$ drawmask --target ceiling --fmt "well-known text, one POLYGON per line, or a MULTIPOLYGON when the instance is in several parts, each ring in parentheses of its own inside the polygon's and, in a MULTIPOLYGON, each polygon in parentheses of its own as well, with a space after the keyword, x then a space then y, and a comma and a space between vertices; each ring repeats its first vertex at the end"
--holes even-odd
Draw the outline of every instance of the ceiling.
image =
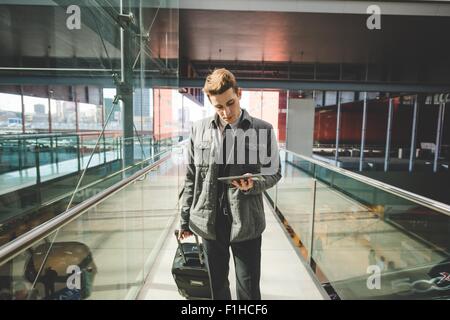
MULTIPOLYGON (((367 15, 357 14, 338 14, 314 12, 283 12, 185 9, 176 10, 164 8, 148 8, 143 10, 143 23, 145 31, 150 30, 149 47, 146 68, 163 75, 168 66, 179 71, 181 78, 202 79, 212 68, 225 66, 242 78, 257 79, 355 81, 406 82, 420 84, 450 84, 450 17, 438 16, 387 15, 381 17, 381 30, 369 30, 366 26, 367 15)), ((63 7, 53 6, 42 6, 0 5, 0 67, 53 68, 81 68, 106 70, 120 70, 120 32, 114 21, 98 8, 82 9, 82 30, 68 30, 66 26, 67 15, 63 7)), ((132 54, 134 59, 139 55, 136 49, 132 54)), ((0 75, 5 75, 5 70, 0 70, 0 75)))
POLYGON ((363 79, 367 67, 374 69, 372 73, 386 73, 378 77, 400 78, 423 79, 433 79, 430 74, 435 74, 435 81, 448 80, 450 68, 450 43, 444 39, 450 35, 450 17, 404 16, 382 16, 382 30, 369 30, 366 26, 366 16, 353 14, 305 13, 294 12, 228 11, 186 10, 180 10, 180 58, 183 64, 191 65, 195 72, 187 76, 203 76, 208 69, 224 64, 241 70, 247 76, 266 76, 262 70, 267 69, 282 72, 290 68, 294 72, 300 68, 307 69, 306 73, 311 73, 315 65, 316 71, 333 72, 338 79, 343 77, 332 70, 343 68, 348 70, 353 69, 358 73, 354 77, 360 79, 363 72, 363 79))

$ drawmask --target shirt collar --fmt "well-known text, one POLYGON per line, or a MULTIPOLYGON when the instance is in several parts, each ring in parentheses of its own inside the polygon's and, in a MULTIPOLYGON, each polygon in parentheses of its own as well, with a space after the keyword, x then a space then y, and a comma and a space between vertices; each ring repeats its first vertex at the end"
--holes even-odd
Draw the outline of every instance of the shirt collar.
MULTIPOLYGON (((252 123, 252 119, 248 112, 244 109, 241 109, 241 112, 239 117, 237 121, 231 125, 233 129, 240 127, 241 127, 244 122, 248 122, 250 124, 252 123)), ((210 123, 210 127, 213 126, 215 127, 213 128, 218 128, 219 126, 219 122, 220 120, 218 115, 216 114, 212 117, 211 118, 210 123)))
MULTIPOLYGON (((240 113, 239 116, 234 123, 229 124, 231 128, 235 130, 238 126, 238 125, 241 120, 242 113, 242 109, 240 109, 240 113)), ((225 121, 224 121, 219 117, 217 117, 220 123, 220 126, 223 128, 225 128, 227 124, 225 121)))

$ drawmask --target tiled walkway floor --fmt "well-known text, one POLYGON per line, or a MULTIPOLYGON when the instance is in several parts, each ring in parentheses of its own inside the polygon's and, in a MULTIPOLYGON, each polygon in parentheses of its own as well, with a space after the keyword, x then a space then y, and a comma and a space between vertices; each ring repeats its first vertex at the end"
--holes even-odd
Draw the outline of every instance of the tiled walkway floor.
MULTIPOLYGON (((299 257, 295 251, 280 223, 266 203, 265 208, 267 227, 263 235, 262 248, 261 291, 262 299, 281 299, 285 300, 292 299, 309 299, 320 300, 324 299, 323 291, 318 286, 311 276, 305 263, 299 257)), ((178 224, 176 223, 171 229, 168 236, 155 264, 148 277, 145 285, 140 295, 139 299, 147 300, 160 299, 184 299, 179 295, 173 278, 171 272, 171 267, 177 244, 176 240, 173 235, 173 231, 178 224)), ((230 260, 230 281, 232 296, 234 300, 236 298, 235 287, 234 265, 232 258, 230 260)), ((194 241, 192 237, 188 241, 194 241)))

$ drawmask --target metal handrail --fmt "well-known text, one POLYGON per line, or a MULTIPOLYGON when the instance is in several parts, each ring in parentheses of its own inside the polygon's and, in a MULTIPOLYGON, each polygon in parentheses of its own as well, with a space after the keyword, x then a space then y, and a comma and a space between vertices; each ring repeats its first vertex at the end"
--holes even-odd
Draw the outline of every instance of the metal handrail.
MULTIPOLYGON (((12 259, 19 254, 37 242, 45 238, 54 232, 77 218, 83 214, 88 210, 113 194, 119 191, 135 181, 167 160, 169 156, 165 157, 138 171, 129 177, 108 188, 85 201, 69 209, 65 212, 33 229, 1 247, 0 248, 0 266, 12 259)), ((172 148, 181 146, 177 144, 171 148, 161 153, 156 154, 152 158, 159 156, 163 153, 171 152, 172 148)), ((151 159, 150 157, 147 161, 151 159)))
POLYGON ((281 149, 284 151, 304 160, 345 176, 361 182, 368 185, 382 190, 420 205, 450 216, 450 206, 438 201, 433 200, 425 197, 399 188, 362 175, 349 171, 345 169, 339 168, 326 163, 306 156, 300 155, 292 151, 285 149, 281 149))
MULTIPOLYGON (((55 133, 47 134, 49 133, 35 134, 28 134, 6 135, 0 135, 0 141, 5 140, 17 140, 40 139, 55 138, 78 137, 94 136, 98 136, 100 132, 80 132, 78 133, 55 133)), ((149 137, 153 137, 150 135, 139 135, 138 137, 144 138, 149 137)), ((125 140, 128 139, 132 139, 136 137, 124 138, 119 136, 119 138, 121 138, 125 140)), ((112 137, 108 137, 106 138, 110 138, 112 137)))

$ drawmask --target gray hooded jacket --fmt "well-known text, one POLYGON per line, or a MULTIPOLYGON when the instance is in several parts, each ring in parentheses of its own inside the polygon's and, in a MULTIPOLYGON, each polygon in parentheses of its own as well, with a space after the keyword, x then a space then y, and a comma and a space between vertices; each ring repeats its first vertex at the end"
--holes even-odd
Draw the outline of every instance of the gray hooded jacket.
MULTIPOLYGON (((274 186, 281 178, 281 169, 276 140, 272 126, 264 121, 250 116, 246 110, 242 110, 243 114, 238 126, 237 140, 231 139, 234 148, 240 147, 237 152, 246 152, 247 156, 243 162, 236 161, 229 165, 228 172, 230 176, 242 175, 248 173, 264 173, 264 181, 254 181, 254 187, 245 192, 233 187, 227 188, 228 207, 231 211, 232 221, 230 242, 236 242, 254 239, 261 235, 266 227, 262 195, 265 190, 274 186), (256 135, 256 140, 246 139, 245 135, 251 136, 250 132, 256 135), (249 161, 251 153, 258 155, 255 161, 249 161), (238 139, 244 134, 244 139, 238 139), (263 139, 266 135, 268 139, 263 139), (240 145, 237 141, 241 141, 240 145)), ((218 199, 217 191, 218 187, 218 171, 217 156, 221 149, 221 145, 218 141, 217 114, 215 116, 203 119, 193 124, 187 149, 188 159, 181 212, 181 229, 191 231, 208 240, 216 240, 215 224, 218 199)), ((234 152, 236 158, 240 158, 234 152)))

